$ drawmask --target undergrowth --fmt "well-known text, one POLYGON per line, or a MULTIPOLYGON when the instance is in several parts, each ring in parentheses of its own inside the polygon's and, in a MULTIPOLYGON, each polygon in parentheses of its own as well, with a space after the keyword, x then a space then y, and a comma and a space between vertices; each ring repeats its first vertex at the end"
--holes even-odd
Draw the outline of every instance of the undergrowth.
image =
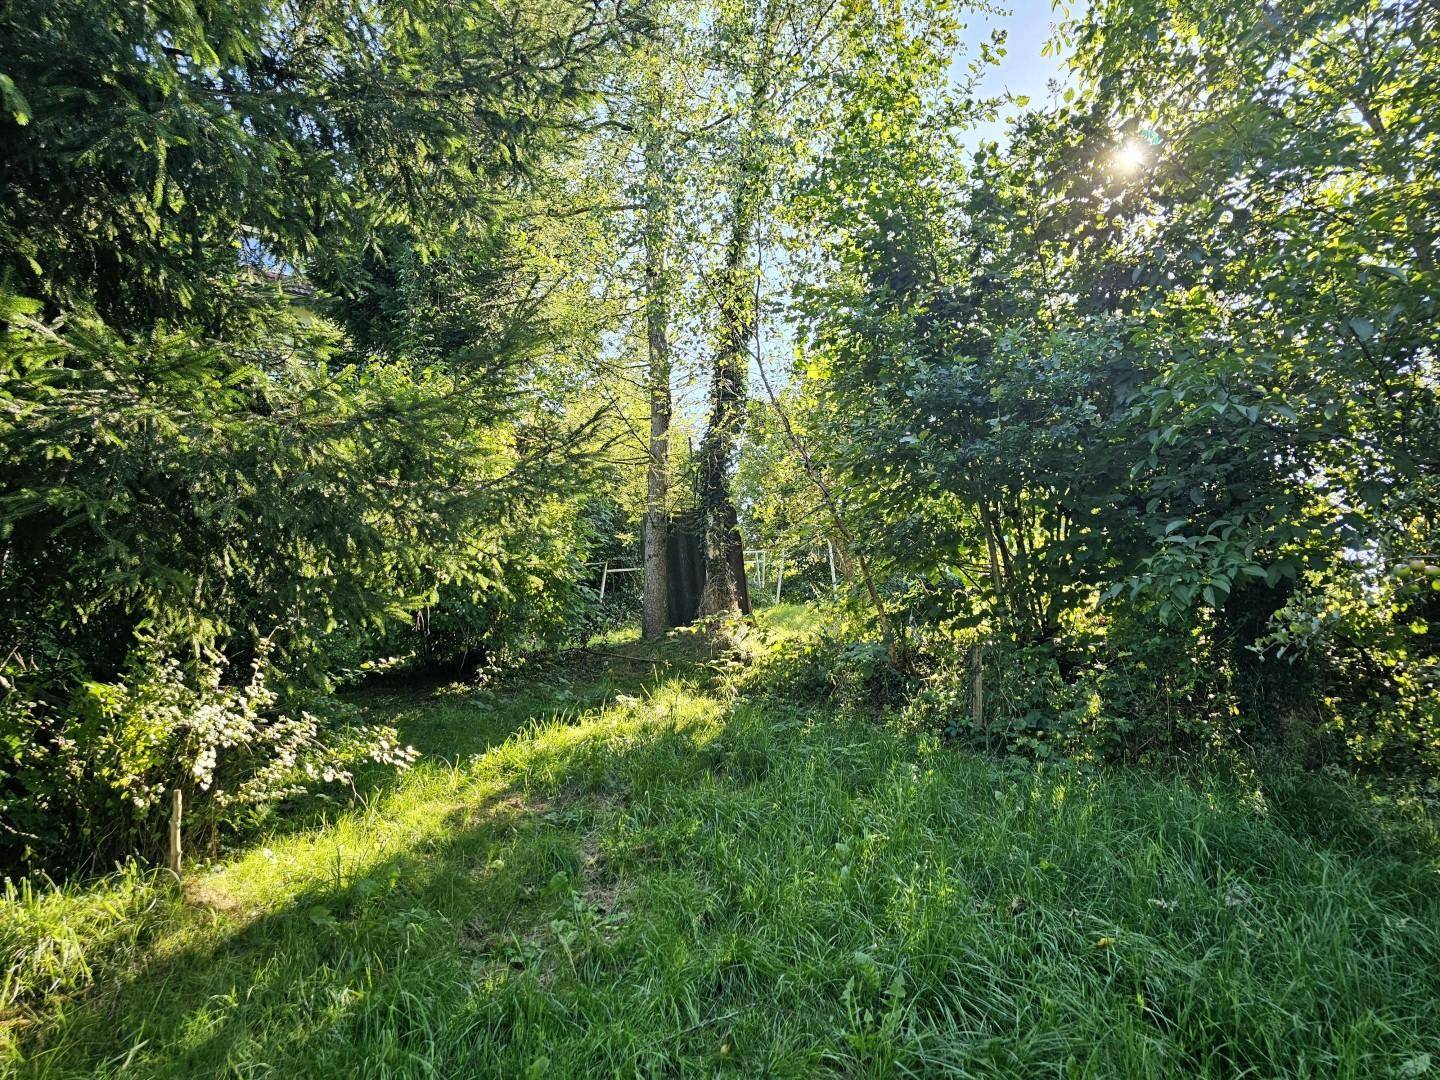
MULTIPOLYGON (((1143 771, 988 759, 899 731, 859 712, 735 690, 684 636, 657 652, 623 639, 525 682, 483 692, 454 687, 367 697, 365 707, 427 753, 408 774, 361 779, 357 804, 279 830, 220 864, 192 868, 183 887, 136 868, 83 888, 10 890, 0 916, 6 970, 3 1068, 21 1076, 567 1076, 571 1075, 1422 1076, 1440 1063, 1440 851, 1432 825, 1375 805, 1356 787, 1310 774, 1167 778, 1143 771)), ((789 608, 790 631, 807 617, 789 608)))

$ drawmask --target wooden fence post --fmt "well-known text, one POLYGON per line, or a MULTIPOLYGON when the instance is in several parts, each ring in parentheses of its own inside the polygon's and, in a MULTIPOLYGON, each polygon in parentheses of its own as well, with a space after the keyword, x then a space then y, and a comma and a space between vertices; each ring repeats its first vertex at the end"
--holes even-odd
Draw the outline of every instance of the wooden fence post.
POLYGON ((972 723, 977 731, 984 730, 984 677, 982 648, 978 644, 971 647, 970 663, 971 667, 971 705, 972 723))
POLYGON ((171 790, 171 814, 169 824, 168 868, 179 878, 181 873, 181 858, 182 854, 181 837, 181 823, 183 807, 183 799, 181 789, 177 786, 171 790))

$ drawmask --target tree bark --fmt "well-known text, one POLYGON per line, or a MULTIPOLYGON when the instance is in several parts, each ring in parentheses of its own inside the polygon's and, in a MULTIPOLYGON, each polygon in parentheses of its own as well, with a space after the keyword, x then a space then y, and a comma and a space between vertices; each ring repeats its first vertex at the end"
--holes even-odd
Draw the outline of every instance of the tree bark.
POLYGON ((669 434, 672 413, 667 264, 668 232, 668 209, 666 204, 663 136, 658 122, 653 124, 645 146, 645 180, 646 184, 644 244, 650 428, 644 534, 642 636, 650 640, 664 635, 669 626, 667 542, 668 522, 669 434))
POLYGON ((731 471, 745 419, 749 351, 756 315, 753 287, 753 247, 767 171, 763 139, 769 120, 778 12, 775 2, 764 6, 758 34, 759 48, 751 69, 747 129, 742 135, 731 192, 728 237, 718 283, 719 322, 711 389, 711 410, 700 462, 700 499, 704 523, 703 554, 705 581, 700 604, 700 616, 751 611, 743 574, 743 543, 738 530, 738 517, 731 489, 731 471))
POLYGON ((743 176, 733 198, 729 237, 720 285, 720 327, 711 384, 711 413, 701 453, 701 503, 704 520, 703 553, 706 577, 699 610, 702 616, 742 611, 740 588, 733 569, 733 550, 741 544, 738 529, 738 517, 731 492, 730 475, 744 421, 748 348, 754 317, 748 273, 754 222, 753 200, 747 190, 749 180, 743 176))

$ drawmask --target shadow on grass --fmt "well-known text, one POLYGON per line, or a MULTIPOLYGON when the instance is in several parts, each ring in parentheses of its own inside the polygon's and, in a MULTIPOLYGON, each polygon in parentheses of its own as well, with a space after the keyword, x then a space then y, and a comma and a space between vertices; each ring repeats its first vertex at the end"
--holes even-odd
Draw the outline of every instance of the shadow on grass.
POLYGON ((251 904, 226 892, 224 879, 200 874, 188 882, 180 921, 157 926, 154 951, 142 968, 102 976, 96 990, 19 1031, 17 1044, 31 1074, 185 1076, 282 1071, 282 1061, 302 1075, 350 1075, 359 1059, 369 1070, 470 1076, 468 1064, 454 1056, 473 1040, 462 1029, 480 1015, 486 995, 500 985, 543 982, 581 938, 601 939, 623 916, 615 910, 616 883, 593 836, 630 799, 634 781, 654 772, 645 759, 663 760, 665 773, 700 775, 713 765, 691 722, 651 723, 597 749, 584 740, 528 750, 525 770, 494 785, 445 782, 508 741, 573 720, 605 721, 605 705, 621 700, 619 713, 687 677, 704 676, 688 653, 657 660, 653 651, 630 643, 615 655, 577 654, 566 665, 488 693, 413 686, 366 702, 366 711, 398 728, 427 755, 408 777, 377 772, 361 779, 366 807, 327 812, 312 805, 266 838, 308 848, 309 864, 295 874, 305 882, 279 907, 251 904), (332 871, 324 824, 341 825, 407 796, 407 783, 435 805, 420 842, 388 857, 359 862, 335 845, 332 871), (559 932, 570 944, 555 950, 557 920, 575 929, 559 932))
MULTIPOLYGON (((627 640, 597 643, 535 662, 486 686, 415 675, 379 678, 343 692, 340 699, 359 708, 361 722, 395 726, 403 744, 415 746, 426 761, 457 762, 488 751, 522 730, 584 715, 623 697, 643 697, 675 676, 708 680, 704 642, 683 632, 656 643, 627 640)), ((322 827, 355 804, 381 797, 403 781, 403 775, 387 765, 363 763, 356 768, 351 788, 307 793, 281 806, 255 831, 241 837, 238 843, 250 843, 322 827)))
POLYGON ((278 869, 252 851, 194 893, 183 924, 163 926, 145 967, 113 976, 99 993, 58 1009, 22 1040, 31 1075, 259 1076, 764 1075, 1285 1075, 1302 1059, 1319 1075, 1376 1076, 1416 1067, 1440 1026, 1440 899, 1419 849, 1353 851, 1359 832, 1333 847, 1297 838, 1334 815, 1302 785, 1275 811, 1248 806, 1229 782, 983 760, 823 711, 695 693, 696 663, 651 664, 630 645, 479 700, 393 694, 376 706, 433 751, 427 762, 324 830, 279 842, 278 869))

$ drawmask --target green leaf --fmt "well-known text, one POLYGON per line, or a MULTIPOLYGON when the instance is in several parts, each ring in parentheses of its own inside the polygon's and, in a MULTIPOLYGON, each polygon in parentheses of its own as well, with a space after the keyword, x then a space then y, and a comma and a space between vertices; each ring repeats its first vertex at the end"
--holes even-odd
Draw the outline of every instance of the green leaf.
POLYGON ((18 125, 23 126, 28 124, 32 114, 29 104, 10 77, 0 72, 0 101, 5 109, 9 111, 14 122, 18 125))
POLYGON ((1347 325, 1359 340, 1367 341, 1374 337, 1376 330, 1374 323, 1368 319, 1361 317, 1354 317, 1349 319, 1347 325))
POLYGON ((317 904, 312 906, 308 909, 307 916, 312 924, 319 926, 333 925, 335 920, 330 910, 323 905, 317 904))

